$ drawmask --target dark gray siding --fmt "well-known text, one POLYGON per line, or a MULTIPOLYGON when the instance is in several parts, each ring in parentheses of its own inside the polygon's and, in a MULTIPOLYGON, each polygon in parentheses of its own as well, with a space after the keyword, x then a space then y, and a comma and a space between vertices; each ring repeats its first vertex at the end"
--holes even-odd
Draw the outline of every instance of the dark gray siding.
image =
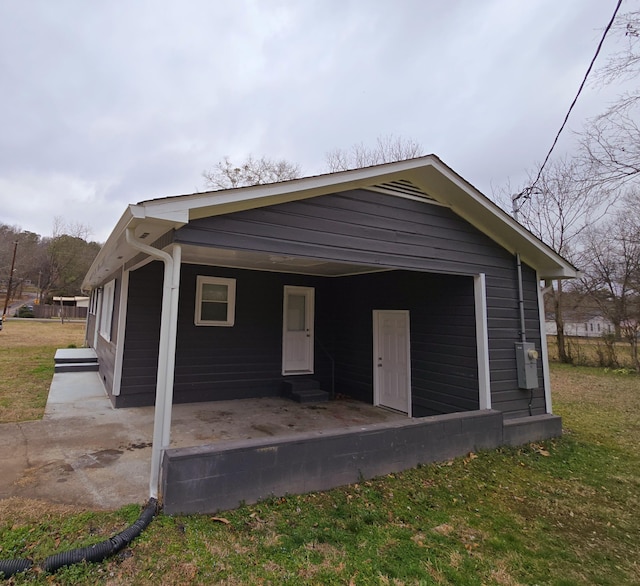
POLYGON ((489 263, 505 278, 510 277, 513 267, 510 255, 448 208, 368 191, 359 190, 197 220, 176 231, 175 242, 243 250, 254 250, 283 254, 295 253, 300 256, 366 264, 376 266, 458 274, 475 274, 489 263))
MULTIPOLYGON (((190 401, 205 398, 213 400, 280 395, 282 387, 282 361, 281 357, 282 335, 283 293, 284 285, 303 285, 317 288, 321 280, 302 276, 190 265, 183 265, 179 307, 178 346, 176 360, 175 392, 177 401, 190 401), (196 282, 197 275, 236 278, 236 302, 235 323, 233 327, 194 326, 196 282)), ((322 299, 317 299, 316 311, 322 311, 322 299)))
MULTIPOLYGON (((285 284, 315 287, 316 376, 327 391, 332 389, 330 357, 335 361, 335 391, 369 402, 373 401, 373 309, 408 309, 411 317, 412 377, 415 416, 478 409, 478 400, 473 283, 470 277, 394 271, 342 278, 314 278, 306 276, 191 265, 182 265, 174 398, 176 402, 185 402, 280 395, 282 386, 282 319, 283 291, 285 284), (236 278, 236 324, 232 327, 194 326, 196 275, 236 278)), ((162 280, 162 265, 156 261, 132 273, 122 386, 118 406, 151 404, 154 396, 159 336, 160 297, 148 297, 140 284, 159 292, 162 280)))
MULTIPOLYGON (((514 268, 511 286, 506 282, 487 277, 487 293, 490 361, 491 371, 492 408, 505 412, 505 420, 514 417, 527 416, 531 413, 537 415, 545 413, 545 405, 542 374, 542 360, 538 365, 538 376, 540 383, 540 388, 531 392, 518 389, 515 356, 515 343, 520 340, 521 329, 517 299, 517 274, 514 261, 514 268)), ((526 337, 528 341, 534 342, 539 352, 541 347, 541 336, 539 320, 537 290, 538 285, 535 272, 525 265, 523 271, 526 337)))
POLYGON ((146 405, 153 404, 155 397, 159 342, 164 263, 156 261, 129 273, 129 288, 124 346, 124 352, 120 393, 115 399, 115 406, 120 407, 146 405))
MULTIPOLYGON (((284 285, 301 285, 318 287, 322 280, 301 276, 184 264, 181 269, 181 283, 178 316, 178 333, 174 393, 174 402, 189 402, 280 395, 282 386, 281 363, 283 296, 284 285), (195 326, 194 322, 196 279, 198 275, 236 278, 236 313, 234 327, 195 326)), ((131 273, 129 306, 121 394, 117 399, 117 406, 145 405, 154 403, 159 337, 163 267, 161 262, 154 262, 131 273)), ((324 382, 331 380, 323 377, 323 370, 326 366, 326 357, 318 356, 318 373, 324 382)), ((323 311, 323 299, 316 299, 316 312, 323 311)), ((318 335, 322 335, 322 327, 318 326, 318 335)))
POLYGON ((479 409, 473 282, 471 277, 400 271, 387 272, 334 279, 329 282, 334 310, 326 318, 331 325, 331 346, 337 365, 337 391, 369 402, 373 401, 373 310, 410 310, 412 398, 414 416, 421 416, 479 409))
MULTIPOLYGON (((374 268, 405 269, 396 272, 327 279, 184 265, 181 285, 175 401, 235 397, 276 392, 279 383, 283 284, 317 286, 316 334, 336 360, 336 390, 370 401, 372 389, 372 309, 410 309, 415 407, 417 415, 477 408, 478 397, 472 274, 486 273, 492 396, 493 407, 503 412, 506 418, 545 412, 542 387, 533 393, 518 390, 515 363, 515 344, 520 338, 515 257, 447 208, 367 191, 354 191, 193 221, 175 233, 176 242, 366 264, 374 268), (238 277, 236 324, 234 328, 194 327, 193 318, 196 274, 238 277)), ((123 377, 123 395, 140 391, 143 398, 156 383, 148 377, 153 368, 157 342, 162 267, 154 282, 142 277, 132 285, 132 301, 140 313, 136 327, 153 332, 130 331, 139 355, 125 360, 126 382, 123 377), (152 285, 156 311, 152 313, 148 293, 152 285), (133 287, 145 287, 142 299, 133 287)), ((524 266, 527 338, 540 346, 535 272, 524 266)), ((324 387, 329 385, 322 351, 315 350, 324 387)))

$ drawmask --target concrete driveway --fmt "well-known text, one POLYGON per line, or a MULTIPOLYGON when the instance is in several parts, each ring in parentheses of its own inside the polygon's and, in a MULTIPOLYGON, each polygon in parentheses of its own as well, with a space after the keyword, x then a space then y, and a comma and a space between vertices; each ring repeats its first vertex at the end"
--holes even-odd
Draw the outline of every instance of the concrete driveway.
MULTIPOLYGON (((97 372, 72 372, 54 374, 43 420, 19 423, 0 424, 0 498, 15 496, 45 500, 49 502, 78 505, 94 509, 113 509, 131 503, 144 503, 148 498, 154 407, 113 409, 97 372)), ((283 398, 269 398, 174 405, 171 434, 171 447, 186 447, 233 440, 289 435, 301 432, 364 425, 392 420, 403 416, 355 401, 341 400, 315 405, 302 405, 283 398)))
POLYGON ((122 413, 113 409, 96 372, 56 373, 53 379, 44 418, 39 421, 4 424, 0 425, 0 464, 3 473, 0 477, 0 498, 15 496, 40 499, 56 503, 75 504, 88 507, 110 509, 129 503, 143 503, 148 497, 150 446, 151 431, 140 422, 140 417, 130 410, 122 413))

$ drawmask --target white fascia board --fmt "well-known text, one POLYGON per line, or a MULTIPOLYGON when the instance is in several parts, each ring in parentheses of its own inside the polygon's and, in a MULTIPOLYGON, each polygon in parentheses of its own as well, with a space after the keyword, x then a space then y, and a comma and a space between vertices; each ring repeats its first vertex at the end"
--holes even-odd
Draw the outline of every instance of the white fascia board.
POLYGON ((178 196, 141 202, 138 206, 143 206, 150 217, 174 217, 171 215, 187 210, 190 219, 194 219, 227 213, 235 211, 314 197, 331 193, 370 186, 378 183, 400 178, 408 171, 433 164, 435 157, 429 155, 424 157, 375 166, 269 184, 244 187, 240 188, 178 196))
POLYGON ((145 213, 144 218, 146 220, 159 220, 174 223, 176 228, 189 222, 189 209, 174 206, 174 209, 170 206, 165 207, 161 206, 157 208, 150 206, 144 206, 145 213))

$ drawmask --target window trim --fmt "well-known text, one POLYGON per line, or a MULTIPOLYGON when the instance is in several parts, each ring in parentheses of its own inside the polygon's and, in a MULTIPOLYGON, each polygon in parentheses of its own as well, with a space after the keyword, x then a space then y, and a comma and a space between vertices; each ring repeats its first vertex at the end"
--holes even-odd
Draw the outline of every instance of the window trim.
POLYGON ((194 318, 194 324, 197 326, 233 327, 235 323, 236 285, 236 279, 198 275, 196 283, 196 296, 194 318), (202 291, 205 284, 223 285, 227 286, 227 313, 226 320, 206 320, 201 318, 202 302, 202 291))
POLYGON ((107 341, 111 341, 111 336, 113 316, 115 297, 115 279, 105 284, 102 289, 101 302, 101 306, 99 312, 100 316, 99 329, 100 336, 107 341))

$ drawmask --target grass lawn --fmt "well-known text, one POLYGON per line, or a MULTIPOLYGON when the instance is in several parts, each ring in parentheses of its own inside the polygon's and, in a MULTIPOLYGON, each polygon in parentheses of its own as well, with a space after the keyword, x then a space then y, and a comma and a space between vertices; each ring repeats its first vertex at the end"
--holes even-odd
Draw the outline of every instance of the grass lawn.
MULTIPOLYGON (((272 499, 218 515, 159 516, 136 542, 115 557, 100 564, 80 565, 60 570, 54 577, 34 572, 12 578, 13 584, 384 584, 611 585, 640 584, 640 376, 553 365, 554 410, 564 418, 565 434, 561 439, 475 454, 326 492, 272 499)), ((141 508, 135 504, 113 512, 95 512, 18 499, 0 500, 0 558, 30 557, 39 562, 52 553, 104 540, 135 520, 141 508)), ((0 338, 0 356, 4 362, 6 338, 0 338)))
POLYGON ((0 423, 40 419, 44 413, 49 388, 54 370, 54 356, 56 349, 83 345, 85 328, 84 323, 74 322, 67 322, 63 324, 56 320, 43 322, 35 320, 9 320, 5 322, 0 335, 0 423))

